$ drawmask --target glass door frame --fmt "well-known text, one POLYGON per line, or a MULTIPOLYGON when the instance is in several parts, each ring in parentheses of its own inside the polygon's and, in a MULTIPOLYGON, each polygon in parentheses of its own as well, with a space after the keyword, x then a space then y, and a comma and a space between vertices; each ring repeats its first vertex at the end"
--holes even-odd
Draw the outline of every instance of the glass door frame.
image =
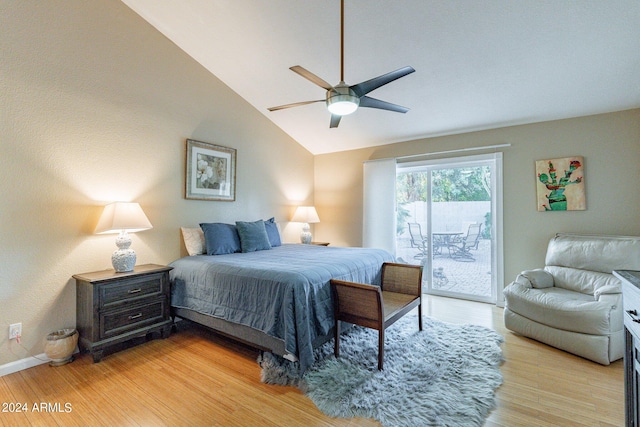
POLYGON ((505 305, 502 292, 504 284, 503 249, 503 222, 502 153, 492 153, 490 154, 444 158, 433 160, 414 161, 397 164, 397 170, 401 171, 413 169, 428 172, 427 199, 427 205, 426 232, 428 244, 428 253, 433 255, 432 216, 432 186, 431 171, 439 169, 487 166, 491 167, 491 187, 492 191, 491 200, 491 225, 492 229, 491 240, 491 296, 489 297, 460 293, 437 289, 433 289, 433 269, 432 256, 427 257, 423 274, 427 279, 427 287, 423 291, 429 294, 458 298, 490 303, 500 306, 505 305))

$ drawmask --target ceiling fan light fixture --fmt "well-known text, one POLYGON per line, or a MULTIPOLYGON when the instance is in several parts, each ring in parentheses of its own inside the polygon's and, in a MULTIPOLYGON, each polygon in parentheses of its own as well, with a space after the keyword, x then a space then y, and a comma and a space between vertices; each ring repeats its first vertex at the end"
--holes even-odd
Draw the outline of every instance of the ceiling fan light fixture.
MULTIPOLYGON (((338 85, 332 86, 324 80, 311 72, 298 65, 289 68, 291 70, 309 81, 326 90, 325 102, 328 110, 331 114, 330 128, 337 128, 342 116, 354 113, 359 106, 404 113, 410 109, 366 96, 369 92, 416 71, 412 67, 407 66, 354 85, 347 85, 344 80, 344 0, 341 0, 340 15, 340 81, 338 85)), ((289 104, 268 108, 270 112, 309 104, 323 101, 315 100, 289 104)))
POLYGON ((359 98, 355 96, 351 95, 335 95, 327 99, 327 107, 330 112, 334 114, 342 116, 351 114, 356 111, 359 105, 359 98))

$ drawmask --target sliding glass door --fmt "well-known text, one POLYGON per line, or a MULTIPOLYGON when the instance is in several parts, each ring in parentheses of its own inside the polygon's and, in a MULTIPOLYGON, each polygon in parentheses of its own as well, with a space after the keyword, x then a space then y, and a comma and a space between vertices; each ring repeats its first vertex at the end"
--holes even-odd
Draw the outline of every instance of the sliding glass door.
POLYGON ((396 171, 396 201, 397 207, 396 252, 401 261, 424 265, 424 286, 427 293, 494 303, 500 297, 497 292, 501 266, 501 154, 406 163, 398 163, 396 171))

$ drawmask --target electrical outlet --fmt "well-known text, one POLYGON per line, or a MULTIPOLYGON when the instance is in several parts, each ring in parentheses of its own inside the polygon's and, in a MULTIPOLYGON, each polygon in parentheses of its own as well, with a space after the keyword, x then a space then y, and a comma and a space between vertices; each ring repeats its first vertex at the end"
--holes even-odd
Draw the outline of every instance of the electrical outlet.
POLYGON ((20 336, 22 335, 22 323, 18 323, 14 324, 10 324, 9 327, 9 339, 16 339, 20 336))

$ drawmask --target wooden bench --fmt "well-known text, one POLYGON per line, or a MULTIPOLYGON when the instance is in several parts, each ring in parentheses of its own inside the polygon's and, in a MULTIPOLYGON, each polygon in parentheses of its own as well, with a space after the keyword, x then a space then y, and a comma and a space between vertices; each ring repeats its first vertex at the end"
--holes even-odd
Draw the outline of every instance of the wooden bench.
POLYGON ((394 263, 384 263, 382 267, 381 286, 357 283, 338 280, 331 280, 332 291, 334 298, 335 336, 334 352, 335 356, 339 357, 340 320, 346 322, 378 330, 379 336, 378 369, 383 370, 384 350, 384 330, 414 308, 418 306, 418 316, 419 330, 422 331, 421 289, 422 279, 422 270, 421 266, 394 263))

